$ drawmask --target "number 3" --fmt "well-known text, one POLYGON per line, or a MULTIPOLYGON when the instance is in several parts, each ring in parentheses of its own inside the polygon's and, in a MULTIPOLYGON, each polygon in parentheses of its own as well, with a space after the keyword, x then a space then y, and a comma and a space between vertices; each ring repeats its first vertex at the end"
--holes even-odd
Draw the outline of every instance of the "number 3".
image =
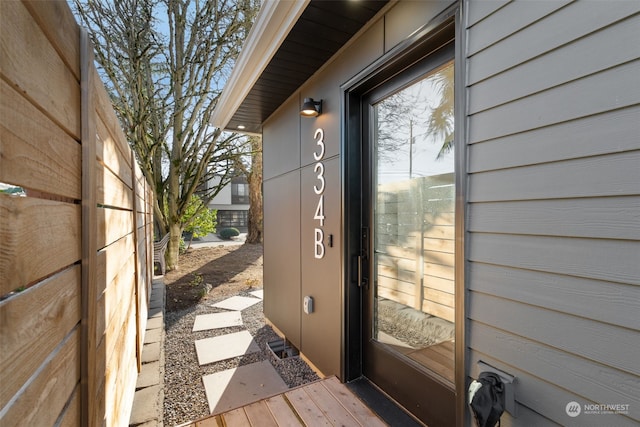
POLYGON ((314 187, 314 192, 318 195, 322 194, 324 190, 325 184, 325 180, 323 175, 324 173, 324 167, 322 163, 316 163, 315 167, 314 168, 314 172, 317 172, 317 178, 320 182, 320 187, 318 188, 315 184, 314 187))
POLYGON ((316 161, 318 161, 322 159, 324 155, 325 149, 324 140, 323 142, 324 134, 323 129, 319 128, 315 131, 314 138, 315 139, 316 139, 317 144, 320 148, 320 153, 316 153, 314 152, 313 156, 316 161))

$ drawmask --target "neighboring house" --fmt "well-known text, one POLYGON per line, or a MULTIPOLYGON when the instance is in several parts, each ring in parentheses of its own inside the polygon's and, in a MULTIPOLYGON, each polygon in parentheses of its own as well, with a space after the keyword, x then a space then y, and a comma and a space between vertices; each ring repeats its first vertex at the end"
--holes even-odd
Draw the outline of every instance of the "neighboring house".
POLYGON ((370 381, 428 426, 470 426, 467 392, 470 382, 485 370, 499 370, 510 383, 503 425, 633 426, 640 420, 640 1, 625 1, 346 1, 266 1, 214 114, 213 124, 227 129, 262 134, 264 167, 264 315, 318 370, 346 381, 370 381), (314 107, 307 98, 322 102, 315 117, 302 117, 301 106, 314 107))
MULTIPOLYGON (((224 228, 231 227, 237 228, 241 232, 247 232, 248 228, 249 192, 249 185, 247 179, 243 176, 232 178, 231 183, 227 185, 212 199, 208 205, 209 209, 217 209, 217 229, 218 231, 224 228)), ((214 177, 212 185, 214 186, 219 182, 219 178, 214 177)))

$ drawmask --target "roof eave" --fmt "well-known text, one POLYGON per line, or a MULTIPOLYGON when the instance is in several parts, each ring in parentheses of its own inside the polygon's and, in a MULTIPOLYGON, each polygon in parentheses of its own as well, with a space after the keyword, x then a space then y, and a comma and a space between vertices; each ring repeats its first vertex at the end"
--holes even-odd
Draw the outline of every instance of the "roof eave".
MULTIPOLYGON (((300 0, 298 1, 264 1, 258 15, 222 93, 212 114, 210 122, 214 126, 225 129, 233 116, 287 36, 311 0, 300 0)), ((243 133, 242 129, 234 129, 234 131, 243 133)))

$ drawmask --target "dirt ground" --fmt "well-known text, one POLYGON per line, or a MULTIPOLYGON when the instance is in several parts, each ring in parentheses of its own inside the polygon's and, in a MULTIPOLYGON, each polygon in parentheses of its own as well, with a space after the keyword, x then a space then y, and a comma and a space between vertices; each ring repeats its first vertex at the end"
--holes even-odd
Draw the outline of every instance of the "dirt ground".
POLYGON ((210 247, 191 249, 186 253, 180 256, 178 269, 166 273, 165 278, 166 292, 166 310, 170 312, 194 306, 203 300, 236 295, 242 290, 261 289, 263 284, 263 249, 261 244, 243 244, 241 245, 210 247))

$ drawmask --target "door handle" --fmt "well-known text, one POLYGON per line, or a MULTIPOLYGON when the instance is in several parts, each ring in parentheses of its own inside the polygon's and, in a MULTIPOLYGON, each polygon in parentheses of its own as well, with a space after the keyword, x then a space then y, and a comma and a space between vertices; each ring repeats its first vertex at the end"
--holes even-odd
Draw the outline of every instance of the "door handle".
POLYGON ((361 262, 361 255, 352 255, 351 260, 351 282, 355 284, 359 287, 361 286, 362 273, 361 262))
POLYGON ((356 265, 352 265, 352 269, 355 273, 355 277, 352 277, 352 279, 358 287, 368 289, 368 280, 363 274, 363 265, 366 259, 363 255, 355 255, 352 257, 352 261, 356 265))

